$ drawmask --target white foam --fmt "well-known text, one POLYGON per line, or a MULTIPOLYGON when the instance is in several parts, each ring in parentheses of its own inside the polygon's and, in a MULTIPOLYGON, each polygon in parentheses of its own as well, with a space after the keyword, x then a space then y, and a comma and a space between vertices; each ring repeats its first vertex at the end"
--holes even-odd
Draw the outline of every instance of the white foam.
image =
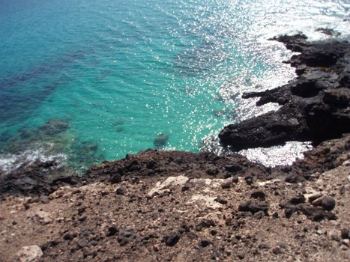
POLYGON ((273 167, 281 165, 291 165, 298 159, 304 159, 304 152, 308 151, 312 149, 311 142, 288 141, 285 145, 275 146, 264 148, 263 147, 247 149, 236 152, 231 151, 221 146, 219 140, 216 135, 211 135, 206 137, 203 142, 203 145, 201 149, 202 152, 211 152, 216 154, 220 156, 228 156, 236 153, 245 156, 249 160, 253 162, 259 163, 269 167, 273 167))
POLYGON ((263 165, 272 167, 280 165, 291 165, 295 161, 304 157, 303 153, 311 149, 312 147, 310 142, 306 142, 289 141, 285 145, 281 146, 275 146, 267 148, 257 148, 242 150, 237 153, 246 156, 249 160, 263 164, 263 165))
POLYGON ((6 154, 0 155, 0 171, 7 173, 11 172, 21 167, 25 166, 29 166, 35 162, 39 161, 44 163, 45 162, 56 161, 59 167, 64 164, 67 159, 66 155, 62 153, 56 154, 50 154, 43 148, 32 150, 27 150, 19 154, 6 154))

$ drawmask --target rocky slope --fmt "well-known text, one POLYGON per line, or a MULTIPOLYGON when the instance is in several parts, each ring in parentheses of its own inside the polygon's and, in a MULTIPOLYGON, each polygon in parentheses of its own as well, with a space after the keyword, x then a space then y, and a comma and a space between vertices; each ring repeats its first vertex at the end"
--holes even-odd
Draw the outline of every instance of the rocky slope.
POLYGON ((350 224, 348 218, 350 214, 350 134, 343 138, 326 142, 307 154, 305 159, 290 167, 270 169, 250 163, 242 157, 222 158, 209 154, 194 155, 189 153, 148 151, 118 162, 104 164, 91 170, 84 179, 75 183, 61 180, 66 186, 59 186, 54 182, 50 190, 24 191, 14 187, 14 191, 2 192, 0 227, 0 251, 3 261, 15 261, 16 257, 24 259, 30 257, 42 261, 206 261, 214 260, 279 261, 345 261, 350 259, 350 224))
POLYGON ((348 261, 350 257, 350 205, 350 198, 349 69, 349 44, 345 42, 308 43, 302 34, 292 37, 280 37, 287 47, 301 53, 291 58, 291 64, 297 68, 298 78, 285 86, 261 93, 246 94, 246 97, 261 96, 259 103, 277 102, 283 106, 280 110, 226 127, 220 135, 222 143, 234 149, 280 144, 288 140, 312 140, 317 147, 306 153, 304 159, 296 161, 293 165, 270 168, 251 162, 241 155, 219 156, 209 153, 166 152, 151 150, 128 156, 123 160, 103 163, 92 168, 82 177, 71 174, 69 170, 58 166, 55 161, 44 163, 39 162, 0 175, 0 261, 225 261, 348 261))

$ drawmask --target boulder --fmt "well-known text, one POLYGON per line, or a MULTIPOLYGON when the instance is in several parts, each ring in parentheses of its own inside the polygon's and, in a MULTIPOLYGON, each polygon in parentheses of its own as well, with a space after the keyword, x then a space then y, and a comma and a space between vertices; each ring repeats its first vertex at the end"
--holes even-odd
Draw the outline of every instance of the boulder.
POLYGON ((43 255, 43 253, 41 249, 38 245, 32 245, 30 246, 24 246, 18 251, 17 255, 18 261, 23 262, 37 262, 43 255))

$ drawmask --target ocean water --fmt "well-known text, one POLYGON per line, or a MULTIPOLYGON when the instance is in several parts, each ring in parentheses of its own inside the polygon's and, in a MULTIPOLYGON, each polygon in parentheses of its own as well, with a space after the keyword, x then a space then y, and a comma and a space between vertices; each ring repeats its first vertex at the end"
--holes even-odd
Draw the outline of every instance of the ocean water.
MULTIPOLYGON (((0 168, 6 170, 16 167, 25 161, 48 158, 58 159, 77 169, 83 169, 92 164, 105 160, 119 159, 128 154, 151 148, 199 152, 203 148, 217 151, 215 137, 226 124, 238 121, 277 108, 272 104, 259 109, 254 106, 254 100, 240 100, 241 92, 277 87, 294 77, 293 69, 281 62, 291 55, 282 45, 267 39, 280 34, 303 32, 313 40, 329 38, 316 29, 324 27, 331 28, 341 33, 340 37, 349 39, 350 13, 350 1, 312 1, 296 0, 292 1, 232 0, 98 0, 0 0, 0 168)), ((293 147, 297 153, 305 146, 301 145, 293 147)), ((250 151, 249 156, 255 158, 250 151)))

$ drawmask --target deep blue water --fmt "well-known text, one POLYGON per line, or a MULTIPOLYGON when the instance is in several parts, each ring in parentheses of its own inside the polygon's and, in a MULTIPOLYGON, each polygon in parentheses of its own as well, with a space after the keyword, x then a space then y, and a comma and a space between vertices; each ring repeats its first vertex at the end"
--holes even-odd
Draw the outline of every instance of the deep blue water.
POLYGON ((226 124, 256 113, 252 103, 245 104, 237 98, 242 91, 260 88, 268 88, 287 81, 294 73, 281 63, 281 58, 289 55, 280 45, 266 41, 269 37, 302 29, 312 37, 319 38, 325 37, 314 32, 319 26, 328 26, 344 33, 348 25, 349 5, 344 1, 275 1, 271 4, 264 1, 182 0, 101 0, 97 1, 89 0, 0 0, 0 150, 2 157, 1 165, 7 164, 24 152, 36 158, 39 154, 64 156, 70 165, 80 168, 102 160, 118 159, 128 154, 155 147, 199 152, 205 138, 216 134, 226 124))

